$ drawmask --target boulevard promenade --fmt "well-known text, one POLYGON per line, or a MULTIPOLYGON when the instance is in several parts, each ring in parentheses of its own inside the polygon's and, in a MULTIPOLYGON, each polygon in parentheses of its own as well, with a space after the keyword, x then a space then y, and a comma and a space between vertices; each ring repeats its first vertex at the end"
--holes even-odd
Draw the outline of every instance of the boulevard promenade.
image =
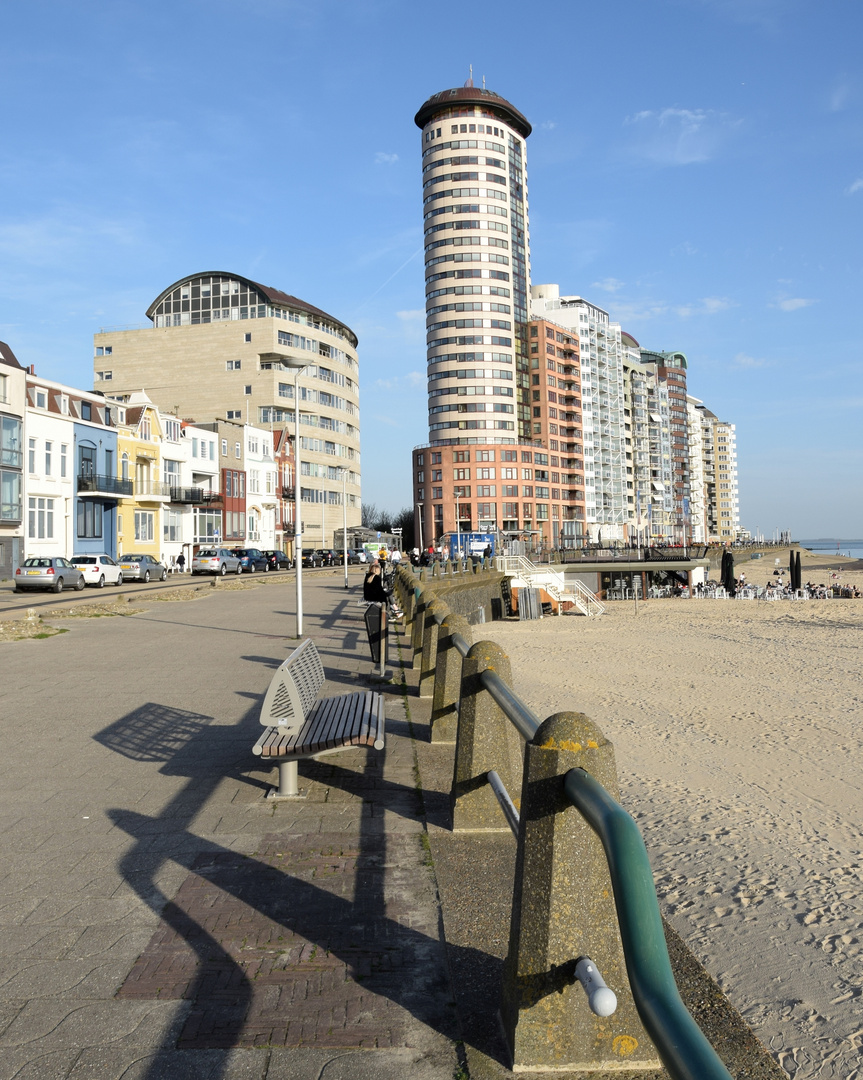
MULTIPOLYGON (((276 774, 251 755, 262 700, 274 672, 294 646, 294 579, 279 574, 232 590, 219 586, 192 602, 162 602, 144 595, 134 616, 50 620, 70 631, 50 638, 1 644, 3 749, 0 851, 0 1080, 180 1080, 293 1080, 406 1077, 427 1080, 508 1076, 496 1014, 501 962, 507 944, 515 844, 510 836, 454 837, 447 829, 453 749, 428 743, 428 701, 416 698, 414 672, 386 687, 387 745, 384 754, 358 749, 300 766, 301 801, 273 802, 264 797, 276 774)), ((341 575, 305 575, 305 634, 314 638, 327 671, 327 695, 362 688, 372 670, 356 587, 344 591, 341 575)), ((673 957, 682 988, 736 1076, 782 1076, 672 934, 673 957)), ((389 666, 400 676, 397 652, 389 666)))

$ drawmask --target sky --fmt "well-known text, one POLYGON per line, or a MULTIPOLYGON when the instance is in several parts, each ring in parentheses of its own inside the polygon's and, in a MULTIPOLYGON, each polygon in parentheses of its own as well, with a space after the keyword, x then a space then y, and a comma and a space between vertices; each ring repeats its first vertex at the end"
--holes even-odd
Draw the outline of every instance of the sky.
POLYGON ((796 537, 863 537, 861 404, 863 155, 863 5, 854 0, 554 0, 534 6, 508 0, 485 6, 411 0, 43 0, 29 5, 3 0, 0 45, 0 339, 39 374, 84 389, 92 388, 93 334, 101 328, 146 325, 145 309, 168 284, 205 269, 233 272, 298 296, 350 325, 359 336, 363 499, 394 513, 411 503, 410 450, 427 440, 420 139, 412 117, 430 94, 463 84, 470 75, 513 103, 534 126, 527 147, 532 282, 554 283, 601 306, 645 347, 687 354, 689 391, 737 429, 742 526, 766 534, 786 528, 796 537))

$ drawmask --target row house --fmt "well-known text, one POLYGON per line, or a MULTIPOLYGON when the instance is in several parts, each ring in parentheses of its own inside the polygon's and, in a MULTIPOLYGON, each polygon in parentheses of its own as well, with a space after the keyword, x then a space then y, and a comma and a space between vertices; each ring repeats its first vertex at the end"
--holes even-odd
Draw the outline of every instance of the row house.
POLYGON ((26 393, 26 373, 5 341, 0 343, 0 579, 10 578, 23 557, 24 525, 23 505, 24 495, 24 428, 26 393))
MULTIPOLYGON (((218 520, 212 500, 208 506, 207 527, 216 529, 209 542, 221 542, 233 546, 251 546, 272 550, 277 544, 277 517, 281 515, 282 504, 279 482, 279 466, 274 455, 274 432, 237 421, 219 419, 196 426, 201 433, 208 433, 214 444, 219 475, 218 520)), ((205 542, 200 532, 196 536, 197 545, 205 542)), ((278 546, 283 550, 283 540, 278 546)))
POLYGON ((117 466, 118 436, 111 407, 103 397, 36 376, 31 369, 26 375, 24 487, 25 515, 24 555, 28 557, 95 553, 103 551, 114 557, 117 553, 117 511, 119 496, 129 485, 118 484, 117 466))

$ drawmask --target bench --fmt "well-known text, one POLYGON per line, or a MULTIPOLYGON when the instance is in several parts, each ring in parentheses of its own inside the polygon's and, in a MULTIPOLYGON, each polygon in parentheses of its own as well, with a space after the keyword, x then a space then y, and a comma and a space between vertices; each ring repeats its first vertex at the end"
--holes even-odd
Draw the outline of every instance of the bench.
POLYGON ((368 746, 381 751, 384 747, 384 700, 380 694, 372 691, 361 691, 318 700, 318 694, 325 680, 323 666, 314 642, 307 638, 290 655, 279 668, 269 686, 259 719, 266 728, 252 749, 254 754, 279 765, 279 786, 275 794, 280 797, 298 796, 297 763, 300 758, 314 758, 358 746, 368 746))

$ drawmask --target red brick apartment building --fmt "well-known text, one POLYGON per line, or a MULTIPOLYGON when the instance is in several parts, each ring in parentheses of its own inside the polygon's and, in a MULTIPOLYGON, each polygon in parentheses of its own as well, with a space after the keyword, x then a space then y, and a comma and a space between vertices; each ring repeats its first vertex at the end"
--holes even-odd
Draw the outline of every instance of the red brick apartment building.
MULTIPOLYGON (((413 476, 417 542, 428 546, 453 532, 460 531, 498 532, 529 539, 538 547, 558 547, 563 539, 584 536, 584 476, 579 349, 577 336, 548 320, 535 320, 528 323, 528 371, 517 375, 517 393, 525 418, 522 429, 529 432, 530 439, 488 442, 468 434, 470 421, 464 418, 464 434, 413 450, 413 476)), ((460 372, 451 373, 456 386, 460 372)))

